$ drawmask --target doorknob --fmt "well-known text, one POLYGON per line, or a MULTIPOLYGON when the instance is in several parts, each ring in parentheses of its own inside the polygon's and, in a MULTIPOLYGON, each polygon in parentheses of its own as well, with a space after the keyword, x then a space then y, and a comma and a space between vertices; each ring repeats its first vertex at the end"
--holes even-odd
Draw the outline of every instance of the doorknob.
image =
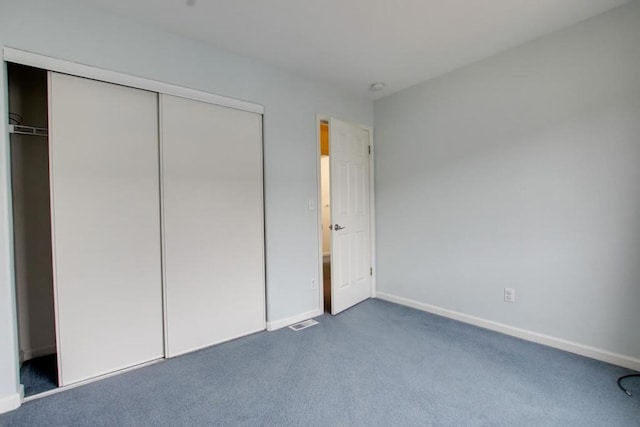
POLYGON ((341 230, 345 228, 347 228, 339 225, 340 224, 335 224, 333 227, 334 230, 337 231, 341 230))

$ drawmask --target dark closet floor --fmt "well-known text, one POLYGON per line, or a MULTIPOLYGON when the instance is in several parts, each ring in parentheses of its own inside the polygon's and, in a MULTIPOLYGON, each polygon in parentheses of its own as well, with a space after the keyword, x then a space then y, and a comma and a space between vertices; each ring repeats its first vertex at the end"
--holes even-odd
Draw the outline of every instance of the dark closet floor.
POLYGON ((24 386, 24 393, 25 397, 31 396, 37 394, 54 389, 58 387, 57 368, 57 359, 55 354, 38 357, 22 363, 20 370, 20 374, 21 382, 24 386))
POLYGON ((323 264, 323 275, 324 305, 324 309, 325 313, 331 313, 331 269, 329 257, 325 257, 323 264))

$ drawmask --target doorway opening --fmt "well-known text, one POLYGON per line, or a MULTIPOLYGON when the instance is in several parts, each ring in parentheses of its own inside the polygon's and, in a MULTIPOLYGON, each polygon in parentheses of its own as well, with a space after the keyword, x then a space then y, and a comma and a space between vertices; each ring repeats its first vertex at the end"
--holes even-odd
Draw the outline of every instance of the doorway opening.
POLYGON ((319 205, 320 267, 319 272, 322 278, 322 289, 320 303, 326 313, 337 314, 375 295, 373 269, 374 249, 373 204, 373 193, 372 130, 366 127, 326 117, 318 117, 318 175, 319 205))
POLYGON ((331 208, 330 168, 329 137, 329 125, 327 120, 320 120, 320 175, 321 197, 321 217, 322 239, 322 253, 323 301, 325 313, 331 313, 331 208))
POLYGON ((48 79, 46 70, 15 64, 7 63, 11 173, 15 285, 18 325, 20 381, 24 388, 24 396, 28 397, 58 388, 57 349, 54 301, 50 196, 48 117, 48 79))

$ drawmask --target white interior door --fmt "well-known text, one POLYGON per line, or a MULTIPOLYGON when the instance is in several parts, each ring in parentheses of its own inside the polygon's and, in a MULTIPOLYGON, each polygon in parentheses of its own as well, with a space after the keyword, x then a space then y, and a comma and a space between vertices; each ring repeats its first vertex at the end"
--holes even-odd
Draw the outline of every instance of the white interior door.
POLYGON ((371 293, 370 209, 369 202, 369 131, 335 119, 329 119, 330 144, 331 218, 332 223, 331 256, 331 310, 334 315, 370 297, 371 293))
POLYGON ((62 386, 163 357, 161 263, 160 247, 157 94, 121 86, 49 72, 50 150, 54 256, 54 285, 56 306, 59 377, 62 386))
POLYGON ((161 95, 163 204, 166 306, 167 355, 171 357, 265 329, 264 232, 262 170, 262 115, 167 95, 161 95))

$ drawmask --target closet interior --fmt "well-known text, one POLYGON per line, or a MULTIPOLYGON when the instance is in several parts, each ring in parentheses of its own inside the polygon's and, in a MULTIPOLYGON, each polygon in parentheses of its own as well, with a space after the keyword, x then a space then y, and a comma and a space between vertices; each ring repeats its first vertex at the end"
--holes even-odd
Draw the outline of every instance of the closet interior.
POLYGON ((20 373, 25 397, 58 387, 56 351, 52 257, 50 201, 47 89, 47 73, 43 70, 15 64, 8 64, 7 69, 9 92, 8 101, 9 111, 11 171, 14 238, 14 261, 18 326, 20 373))
POLYGON ((172 357, 266 329, 262 144, 262 114, 209 102, 8 63, 8 80, 16 290, 21 372, 26 397, 62 386, 75 384, 168 357, 172 357))

